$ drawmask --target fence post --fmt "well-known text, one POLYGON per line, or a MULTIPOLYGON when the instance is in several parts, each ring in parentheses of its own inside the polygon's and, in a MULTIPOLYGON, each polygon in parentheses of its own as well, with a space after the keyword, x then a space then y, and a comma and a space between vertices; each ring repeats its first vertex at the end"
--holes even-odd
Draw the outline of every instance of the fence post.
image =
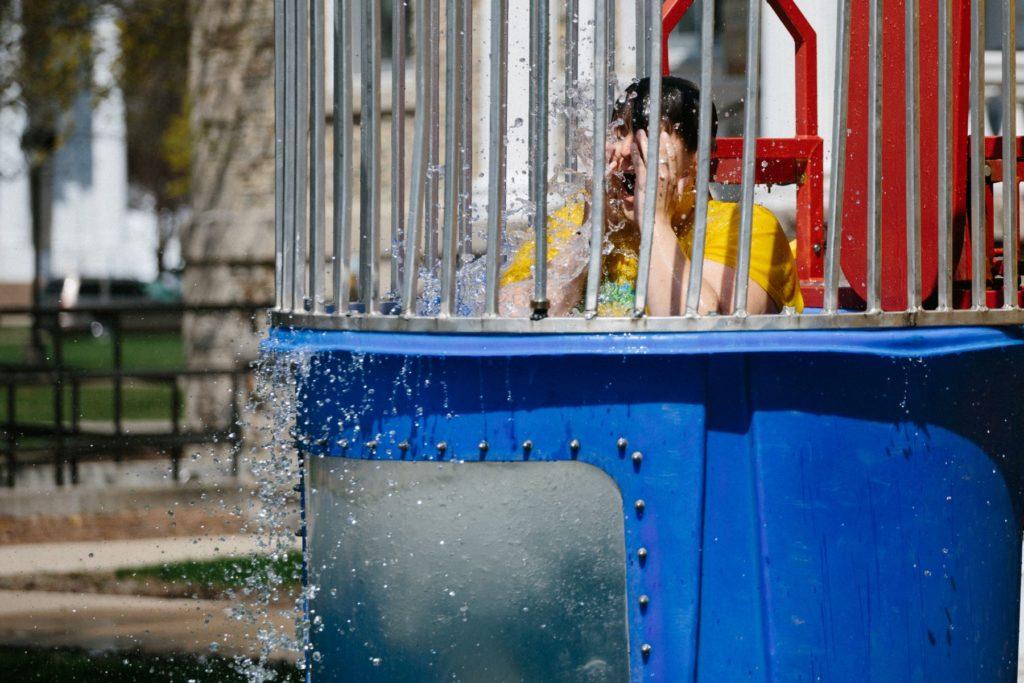
POLYGON ((78 453, 77 449, 80 432, 81 402, 81 383, 77 375, 73 374, 70 375, 71 387, 71 405, 70 432, 73 438, 74 445, 69 452, 69 457, 70 473, 72 484, 78 485, 79 481, 78 460, 78 453))
POLYGON ((180 462, 182 454, 182 446, 179 440, 180 436, 181 396, 177 375, 172 375, 171 380, 171 417, 172 437, 174 440, 171 450, 171 466, 172 478, 174 482, 178 482, 180 478, 180 462))
POLYGON ((16 435, 15 431, 16 419, 16 384, 12 379, 11 383, 6 385, 7 392, 7 397, 6 450, 5 456, 7 469, 6 480, 7 487, 12 488, 15 486, 16 462, 16 435))
POLYGON ((231 473, 233 477, 238 477, 239 461, 239 452, 242 441, 240 421, 240 413, 238 400, 239 386, 239 374, 240 370, 237 367, 231 374, 231 421, 229 427, 229 434, 233 435, 231 442, 232 446, 231 455, 231 473))
POLYGON ((59 316, 55 316, 52 330, 53 354, 53 378, 54 438, 54 455, 55 481, 57 486, 63 486, 65 482, 64 470, 65 460, 63 426, 63 378, 64 366, 62 333, 59 316))
POLYGON ((114 430, 118 448, 115 449, 115 462, 120 463, 123 458, 120 448, 121 442, 120 438, 123 434, 122 403, 122 392, 123 382, 122 378, 123 364, 122 323, 121 316, 115 312, 112 325, 113 359, 113 408, 114 430))

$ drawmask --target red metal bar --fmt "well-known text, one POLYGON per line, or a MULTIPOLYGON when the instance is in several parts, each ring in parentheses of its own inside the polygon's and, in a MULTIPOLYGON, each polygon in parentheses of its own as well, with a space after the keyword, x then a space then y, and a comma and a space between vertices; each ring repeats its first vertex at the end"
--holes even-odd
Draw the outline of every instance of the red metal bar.
MULTIPOLYGON (((817 89, 817 49, 816 32, 793 0, 767 0, 770 6, 793 38, 795 46, 795 118, 797 135, 818 135, 817 89)), ((663 74, 669 75, 668 49, 668 37, 692 5, 694 0, 666 0, 662 10, 663 31, 662 52, 663 74)))

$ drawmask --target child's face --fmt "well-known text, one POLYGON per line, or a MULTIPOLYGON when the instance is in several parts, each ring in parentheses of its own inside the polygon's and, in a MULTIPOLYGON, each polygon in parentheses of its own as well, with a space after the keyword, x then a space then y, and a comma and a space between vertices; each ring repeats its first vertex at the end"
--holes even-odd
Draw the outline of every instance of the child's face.
MULTIPOLYGON (((636 173, 633 160, 635 151, 636 139, 634 132, 626 126, 616 126, 606 144, 606 175, 608 202, 610 211, 610 219, 617 222, 624 220, 633 223, 639 222, 636 213, 636 173)), ((696 179, 696 154, 687 149, 685 143, 682 143, 682 163, 678 165, 679 177, 671 179, 673 185, 681 179, 686 189, 674 220, 684 220, 694 205, 694 195, 696 179)), ((668 167, 661 164, 663 170, 668 167)))

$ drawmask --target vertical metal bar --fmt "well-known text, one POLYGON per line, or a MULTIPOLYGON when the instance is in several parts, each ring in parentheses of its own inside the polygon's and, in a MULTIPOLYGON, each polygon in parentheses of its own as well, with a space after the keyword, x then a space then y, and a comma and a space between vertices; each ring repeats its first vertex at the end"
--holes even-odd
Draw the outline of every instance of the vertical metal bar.
POLYGON ((462 158, 460 152, 462 140, 460 133, 462 126, 462 80, 460 72, 462 53, 461 47, 462 21, 462 0, 446 0, 446 80, 445 143, 445 204, 443 234, 440 313, 441 317, 450 317, 456 313, 457 301, 457 278, 460 222, 460 187, 462 158))
POLYGON ((937 309, 943 311, 950 310, 952 301, 952 230, 953 226, 952 203, 952 135, 951 116, 952 112, 951 63, 952 28, 952 0, 939 0, 938 29, 938 137, 939 144, 937 177, 938 189, 938 212, 937 309))
POLYGON ((882 56, 883 28, 881 0, 869 0, 868 109, 868 177, 867 200, 868 229, 867 234, 867 308, 869 312, 881 311, 881 260, 882 256, 881 241, 882 187, 881 149, 882 139, 882 110, 883 106, 881 60, 882 56))
POLYGON ((972 0, 971 5, 971 76, 969 98, 971 123, 970 156, 971 216, 970 238, 971 242, 971 300, 973 309, 984 309, 986 304, 987 259, 986 238, 986 165, 984 144, 985 138, 985 57, 985 0, 972 0))
POLYGON ((1002 144, 1003 246, 1004 308, 1016 308, 1018 301, 1018 257, 1019 253, 1017 151, 1016 108, 1017 103, 1016 62, 1016 0, 1003 0, 1002 95, 1003 99, 1002 130, 1002 144))
MULTIPOLYGON (((656 203, 659 169, 662 98, 662 54, 661 49, 662 21, 650 21, 649 64, 650 92, 648 108, 648 139, 646 165, 647 173, 642 210, 641 237, 637 281, 635 292, 634 317, 640 317, 645 315, 656 210, 656 203)), ((650 0, 650 12, 660 18, 661 0, 650 0)))
POLYGON ((403 243, 405 203, 405 64, 406 42, 406 0, 393 0, 392 8, 392 71, 391 88, 392 94, 391 119, 391 226, 389 298, 396 298, 401 282, 401 270, 403 259, 403 243))
POLYGON ((650 63, 648 58, 649 52, 644 48, 649 46, 651 26, 651 18, 649 12, 649 0, 636 0, 635 19, 635 44, 636 72, 635 77, 639 79, 651 74, 650 63))
POLYGON ((334 51, 334 116, 333 125, 334 147, 333 192, 333 294, 334 309, 338 313, 349 312, 351 295, 350 261, 353 197, 353 109, 351 0, 335 0, 333 33, 334 51))
POLYGON ((914 312, 921 308, 922 289, 921 283, 921 217, 920 147, 919 36, 919 0, 905 0, 905 88, 906 105, 905 134, 906 177, 907 197, 906 201, 907 297, 907 309, 914 312))
POLYGON ((429 6, 428 54, 429 58, 428 79, 429 87, 434 91, 430 100, 430 114, 428 132, 428 167, 425 217, 425 259, 427 272, 434 274, 438 256, 438 239, 440 139, 440 98, 438 93, 440 58, 440 18, 439 14, 440 0, 424 0, 429 6))
POLYGON ((753 199, 756 169, 756 152, 758 109, 758 96, 760 53, 761 0, 750 0, 748 20, 746 86, 744 105, 743 161, 742 184, 741 217, 739 240, 739 251, 735 276, 733 307, 734 314, 746 315, 753 219, 753 199))
POLYGON ((530 20, 530 62, 532 86, 529 99, 530 173, 530 198, 532 206, 531 222, 535 237, 534 294, 532 305, 534 318, 541 318, 547 315, 547 190, 548 152, 548 114, 549 0, 537 0, 531 4, 530 20))
POLYGON ((296 142, 296 78, 295 71, 296 55, 295 16, 294 5, 297 0, 281 0, 284 17, 284 38, 285 46, 283 63, 284 69, 282 79, 284 94, 283 113, 283 129, 284 139, 282 146, 284 186, 283 193, 282 278, 282 310, 294 311, 295 281, 296 277, 294 269, 295 251, 295 209, 297 188, 295 170, 296 142))
POLYGON ((309 18, 312 37, 310 53, 311 97, 310 117, 311 135, 310 173, 312 177, 309 212, 310 234, 309 292, 312 298, 312 310, 315 314, 324 312, 326 303, 325 284, 326 194, 326 130, 325 75, 325 0, 310 0, 314 3, 309 18))
MULTIPOLYGON (((609 103, 614 103, 618 89, 617 66, 617 34, 617 14, 614 1, 607 7, 611 11, 606 10, 607 40, 607 65, 606 98, 609 103)), ((608 122, 606 119, 601 125, 606 127, 608 122)))
POLYGON ((587 283, 585 294, 585 314, 589 319, 597 314, 605 217, 605 150, 609 112, 608 84, 609 76, 608 62, 609 58, 609 14, 609 0, 595 0, 594 19, 594 90, 591 225, 590 248, 587 283))
POLYGON ((485 309, 486 316, 496 316, 499 311, 499 287, 501 238, 505 224, 506 186, 506 147, 507 99, 508 0, 490 0, 490 95, 488 208, 485 309))
POLYGON ((472 108, 473 48, 473 15, 471 2, 464 2, 462 6, 461 72, 461 101, 462 113, 460 183, 460 241, 462 253, 472 254, 472 236, 471 205, 473 193, 473 131, 472 108))
POLYGON ((837 21, 836 34, 839 45, 836 52, 831 159, 829 217, 827 232, 823 311, 826 314, 834 314, 838 306, 838 295, 845 181, 848 99, 848 85, 850 42, 850 0, 839 0, 837 7, 837 21))
POLYGON ((419 270, 419 235, 424 212, 424 192, 428 173, 427 164, 428 127, 433 87, 428 82, 427 73, 430 63, 428 44, 429 16, 430 12, 428 2, 424 1, 414 6, 416 65, 416 107, 409 211, 405 235, 404 264, 402 302, 405 315, 414 315, 416 311, 416 299, 419 270))
POLYGON ((703 0, 701 23, 701 47, 700 98, 698 110, 698 146, 695 217, 689 277, 685 310, 687 315, 694 315, 698 314, 702 283, 702 270, 706 240, 711 160, 710 156, 712 129, 712 88, 715 0, 703 0))
POLYGON ((576 144, 576 136, 578 125, 577 101, 578 95, 578 75, 579 15, 579 0, 566 0, 566 17, 564 66, 565 70, 565 103, 564 166, 568 175, 574 178, 578 167, 576 144))
POLYGON ((295 102, 295 166, 294 171, 296 180, 295 225, 293 262, 294 286, 292 308, 305 311, 308 304, 307 280, 305 276, 307 265, 307 233, 310 227, 306 211, 309 194, 308 174, 310 149, 309 138, 309 28, 308 18, 309 0, 297 0, 295 4, 296 49, 295 74, 296 91, 295 102))
POLYGON ((275 307, 281 310, 284 297, 284 259, 283 255, 284 243, 284 222, 285 202, 284 198, 285 174, 284 158, 285 138, 284 128, 285 112, 285 41, 284 10, 285 0, 274 0, 274 58, 275 126, 275 307))
POLYGON ((381 151, 380 118, 381 99, 380 95, 381 29, 381 0, 363 0, 363 26, 366 30, 361 51, 361 83, 360 156, 360 219, 359 286, 360 298, 364 311, 368 315, 376 313, 379 296, 378 268, 381 197, 381 178, 380 155, 381 151))

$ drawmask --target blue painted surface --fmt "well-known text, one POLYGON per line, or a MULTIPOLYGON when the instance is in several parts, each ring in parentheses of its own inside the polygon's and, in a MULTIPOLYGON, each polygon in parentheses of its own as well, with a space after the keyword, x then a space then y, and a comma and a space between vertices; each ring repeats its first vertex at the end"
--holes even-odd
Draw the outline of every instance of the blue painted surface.
POLYGON ((434 459, 439 440, 447 443, 444 459, 555 460, 575 458, 606 470, 622 490, 626 538, 631 667, 634 680, 1015 680, 1024 450, 1024 343, 1018 329, 961 328, 849 332, 791 332, 573 336, 392 335, 383 333, 272 331, 266 349, 310 355, 300 393, 300 428, 312 452, 353 458, 434 459), (651 554, 641 566, 635 552, 643 545, 651 554), (641 593, 652 597, 646 612, 636 602, 641 593), (653 646, 649 660, 640 657, 641 643, 653 646), (637 468, 629 456, 636 449, 645 455, 637 468), (577 456, 568 448, 571 438, 583 443, 577 456), (615 445, 621 435, 630 441, 624 452, 615 445), (477 449, 481 439, 490 443, 485 457, 477 449), (362 445, 373 437, 380 443, 373 451, 362 445), (528 454, 520 446, 528 438, 535 445, 528 454))

